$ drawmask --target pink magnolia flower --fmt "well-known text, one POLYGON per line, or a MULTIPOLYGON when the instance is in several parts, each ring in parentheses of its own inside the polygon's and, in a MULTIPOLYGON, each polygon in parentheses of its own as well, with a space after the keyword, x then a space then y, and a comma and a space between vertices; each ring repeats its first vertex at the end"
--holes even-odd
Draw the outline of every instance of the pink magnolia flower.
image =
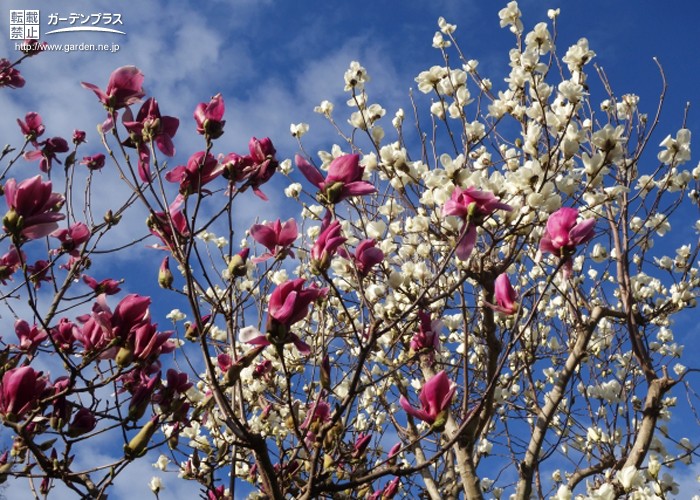
POLYGON ((395 458, 403 447, 403 443, 400 441, 393 445, 392 447, 389 451, 387 457, 387 458, 390 462, 389 463, 393 465, 395 458))
POLYGON ((249 140, 249 154, 244 156, 233 153, 226 155, 221 161, 224 177, 233 183, 245 182, 239 189, 242 193, 249 187, 252 187, 254 193, 260 198, 267 202, 267 196, 258 188, 263 184, 269 181, 276 171, 279 164, 276 158, 276 150, 269 138, 258 139, 254 137, 249 140))
POLYGON ((25 261, 24 254, 19 252, 13 245, 9 250, 9 251, 0 257, 0 283, 5 285, 7 281, 12 279, 12 275, 20 268, 23 261, 25 261))
POLYGON ((67 432, 67 436, 74 438, 90 432, 95 429, 97 422, 96 418, 92 412, 87 408, 81 407, 74 416, 73 420, 69 425, 67 432))
POLYGON ((328 173, 325 178, 318 170, 300 155, 295 155, 295 162, 308 181, 320 189, 319 201, 334 204, 350 197, 371 194, 376 192, 376 188, 370 183, 362 180, 364 168, 359 165, 359 154, 350 154, 335 158, 328 167, 328 173))
POLYGON ((477 226, 481 225, 484 219, 492 214, 495 210, 500 209, 508 211, 512 210, 511 206, 502 202, 490 192, 476 190, 473 186, 464 190, 459 187, 455 187, 450 199, 446 201, 443 207, 443 215, 451 215, 459 217, 465 221, 464 230, 456 249, 456 256, 462 260, 467 260, 472 252, 476 243, 477 233, 477 226))
POLYGON ((225 106, 223 98, 220 93, 211 98, 210 103, 199 103, 195 109, 194 114, 194 118, 197 125, 197 132, 205 136, 208 140, 213 139, 217 139, 223 135, 224 131, 225 120, 222 119, 225 112, 225 106))
MULTIPOLYGON (((269 359, 265 359, 256 364, 252 374, 254 378, 262 378, 268 380, 269 376, 275 371, 274 367, 269 359)), ((251 353, 260 353, 256 350, 252 350, 251 353)), ((246 353, 246 358, 248 355, 246 353)))
POLYGON ((259 186, 269 181, 278 168, 278 162, 276 158, 276 151, 269 137, 259 139, 252 137, 249 142, 249 148, 251 164, 246 167, 248 184, 252 187, 254 193, 260 198, 267 202, 268 198, 265 195, 259 188, 259 186))
POLYGON ((554 254, 562 259, 565 278, 569 276, 572 270, 572 262, 571 258, 575 251, 577 246, 586 243, 594 237, 596 220, 592 218, 577 222, 579 209, 564 207, 550 215, 546 227, 545 233, 540 241, 539 251, 554 254))
POLYGON ((398 491, 400 484, 400 477, 395 477, 394 479, 385 485, 384 489, 377 490, 369 496, 368 495, 367 500, 388 500, 394 498, 398 491))
MULTIPOLYGON (((228 180, 232 184, 238 183, 246 180, 250 172, 251 171, 247 170, 252 163, 252 159, 248 155, 244 156, 234 153, 229 153, 226 155, 220 155, 219 159, 223 169, 223 177, 228 180)), ((245 188, 241 188, 243 191, 245 188)))
POLYGON ((40 148, 33 151, 25 152, 24 158, 31 161, 40 160, 40 170, 47 173, 50 172, 53 161, 55 161, 59 164, 63 163, 55 156, 59 153, 64 153, 70 150, 67 141, 60 137, 54 137, 35 145, 40 148))
POLYGON ((388 500, 394 498, 398 491, 400 484, 400 477, 396 477, 386 485, 383 491, 382 500, 388 500))
POLYGON ((81 130, 75 129, 72 137, 72 141, 76 146, 86 142, 86 132, 81 130))
POLYGON ((198 323, 197 321, 190 323, 185 332, 185 338, 191 341, 196 341, 204 335, 208 331, 211 315, 211 314, 202 315, 198 323))
POLYGON ((52 403, 53 408, 49 415, 52 427, 56 429, 60 429, 69 421, 72 411, 72 407, 67 400, 66 395, 72 387, 70 378, 66 376, 62 376, 57 378, 47 389, 43 394, 53 396, 52 403))
POLYGON ((51 192, 52 186, 50 181, 42 182, 40 175, 18 183, 13 179, 9 179, 4 186, 6 203, 9 209, 3 220, 4 231, 32 240, 46 236, 58 228, 57 221, 64 219, 66 215, 57 213, 64 201, 63 195, 51 192))
POLYGON ((365 453, 371 441, 372 437, 372 433, 360 433, 357 438, 353 446, 352 457, 358 459, 362 457, 365 453))
POLYGON ((507 274, 503 273, 498 276, 495 281, 495 297, 496 305, 491 307, 507 315, 513 315, 519 310, 518 295, 511 284, 507 274))
POLYGON ((173 393, 185 394, 194 384, 189 379, 188 374, 183 372, 178 372, 177 370, 170 368, 166 373, 166 380, 168 392, 172 394, 173 393))
POLYGON ((20 342, 19 347, 22 350, 26 352, 34 352, 36 349, 48 336, 47 332, 37 327, 37 325, 30 327, 26 321, 20 319, 15 322, 15 332, 20 342))
POLYGON ((75 334, 78 330, 78 327, 67 318, 60 318, 58 325, 55 327, 51 328, 50 333, 52 339, 58 349, 64 352, 73 353, 73 347, 76 340, 75 334))
POLYGON ((88 241, 91 235, 90 230, 87 225, 81 222, 77 222, 69 227, 68 229, 59 229, 50 234, 51 236, 57 238, 61 243, 61 251, 62 251, 76 257, 80 255, 79 247, 88 241))
POLYGON ((121 283, 118 281, 110 278, 102 280, 99 282, 95 279, 87 275, 83 275, 83 280, 88 286, 94 290, 96 295, 100 295, 102 294, 109 295, 113 295, 121 291, 120 286, 121 283))
POLYGON ((330 265, 330 261, 335 254, 337 249, 348 239, 342 236, 342 229, 339 221, 336 220, 329 224, 325 220, 322 225, 320 234, 311 249, 311 269, 318 273, 321 273, 327 270, 330 265))
POLYGON ((286 282, 277 287, 271 294, 268 307, 267 336, 253 327, 242 328, 239 333, 239 341, 257 346, 265 346, 273 344, 278 347, 292 342, 301 354, 306 355, 311 352, 309 345, 302 341, 297 335, 290 331, 290 326, 307 316, 309 305, 319 298, 325 296, 328 292, 327 288, 320 289, 313 285, 308 288, 303 288, 306 279, 301 278, 286 282))
POLYGON ((132 350, 133 358, 142 362, 154 361, 162 354, 171 352, 175 349, 175 345, 170 338, 173 333, 172 331, 162 332, 157 332, 157 324, 144 323, 131 331, 127 339, 127 345, 132 350))
POLYGON ((105 91, 93 84, 84 82, 80 84, 85 88, 91 90, 95 93, 102 104, 110 111, 118 110, 135 103, 145 96, 143 89, 143 84, 144 76, 139 69, 134 66, 124 66, 115 70, 111 75, 105 91))
POLYGON ((165 178, 170 182, 179 182, 179 191, 182 196, 186 196, 199 192, 203 186, 207 184, 219 176, 223 171, 223 167, 219 163, 211 154, 203 152, 196 152, 189 159, 186 166, 178 166, 166 174, 165 178))
POLYGON ((162 212, 157 212, 153 214, 148 218, 147 223, 151 233, 156 236, 162 241, 164 246, 156 247, 157 248, 172 251, 175 247, 179 246, 182 240, 187 237, 190 233, 187 220, 179 206, 183 199, 178 199, 174 204, 170 206, 168 215, 162 212))
MULTIPOLYGON (((256 328, 251 326, 247 326, 238 332, 238 341, 258 347, 264 347, 272 344, 267 336, 256 328)), ((298 335, 289 331, 284 332, 280 327, 280 333, 274 339, 276 345, 290 344, 294 344, 298 351, 305 356, 311 353, 311 347, 307 343, 300 339, 298 335)), ((258 370, 254 373, 260 373, 258 370)))
POLYGON ((6 419, 12 421, 17 421, 36 407, 47 384, 47 378, 43 377, 41 372, 37 372, 29 366, 24 366, 7 370, 4 374, 0 383, 0 414, 6 419))
POLYGON ((287 255, 294 257, 294 253, 291 249, 291 246, 298 237, 298 229, 294 218, 291 218, 283 224, 279 219, 274 222, 270 222, 265 224, 256 224, 250 227, 250 233, 254 240, 266 247, 269 251, 254 259, 253 262, 259 263, 274 257, 284 258, 287 255))
POLYGON ((426 422, 438 430, 444 425, 451 401, 456 389, 451 383, 444 371, 440 372, 427 381, 421 390, 419 397, 421 404, 421 409, 417 409, 411 406, 408 400, 402 396, 399 401, 404 410, 410 415, 426 422))
POLYGON ((304 422, 300 425, 300 429, 307 431, 306 439, 305 440, 308 446, 310 446, 316 438, 316 433, 321 425, 329 421, 331 417, 331 407, 325 400, 321 399, 313 403, 306 415, 304 422))
POLYGON ((216 487, 210 488, 207 492, 207 500, 231 500, 231 496, 226 493, 225 485, 221 485, 216 487))
POLYGON ((230 354, 222 353, 217 356, 217 362, 218 366, 222 373, 226 373, 233 365, 233 360, 230 354))
POLYGON ((149 98, 142 105, 135 119, 130 109, 126 109, 122 119, 124 126, 130 135, 124 142, 125 146, 137 149, 139 158, 138 165, 139 176, 143 182, 151 183, 150 163, 150 145, 152 141, 164 155, 171 157, 175 155, 175 148, 172 138, 176 135, 179 125, 179 120, 174 117, 161 115, 157 101, 153 98, 149 98))
POLYGON ((19 88, 23 87, 25 84, 25 80, 17 69, 13 67, 12 63, 8 59, 0 58, 0 87, 19 88))
POLYGON ((149 317, 149 309, 151 302, 151 298, 135 294, 129 294, 117 305, 111 318, 111 323, 113 327, 114 337, 118 337, 126 340, 128 335, 142 325, 150 322, 149 317))
POLYGON ((152 401, 160 406, 161 411, 165 414, 172 414, 175 420, 186 420, 187 412, 189 408, 189 404, 183 396, 193 385, 187 374, 171 368, 167 370, 166 379, 166 385, 161 387, 159 391, 153 395, 152 401))
POLYGON ((79 163, 82 165, 86 165, 87 168, 92 171, 101 169, 104 167, 106 159, 105 154, 99 153, 92 156, 83 157, 82 161, 79 163))
MULTIPOLYGON (((50 261, 40 259, 33 264, 27 265, 27 272, 30 277, 29 279, 34 285, 36 289, 40 288, 42 282, 50 282, 54 279, 48 274, 51 267, 50 261)), ((0 275, 0 282, 2 279, 0 275)))
MULTIPOLYGON (((73 332, 75 339, 82 345, 85 352, 90 353, 95 353, 104 350, 114 338, 112 323, 112 312, 98 296, 98 300, 93 307, 93 311, 90 315, 77 318, 83 325, 73 332)), ((100 359, 113 358, 117 351, 116 347, 112 347, 100 353, 100 359)))
POLYGON ((133 379, 134 384, 127 389, 132 395, 128 410, 128 418, 137 421, 143 416, 154 394, 155 390, 161 383, 160 372, 157 372, 154 377, 149 377, 145 372, 138 370, 138 376, 133 379))
POLYGON ((547 222, 546 231, 540 242, 540 251, 552 253, 560 257, 566 257, 573 253, 578 245, 588 242, 593 238, 596 220, 591 218, 577 223, 579 209, 564 207, 551 214, 547 222))
POLYGON ((305 279, 299 278, 281 284, 271 294, 268 307, 268 331, 270 323, 275 323, 289 327, 293 324, 305 318, 308 313, 308 309, 311 304, 321 297, 325 297, 328 292, 328 288, 317 288, 314 283, 308 288, 304 288, 305 279))
POLYGON ((17 118, 17 122, 26 139, 35 143, 36 139, 42 135, 45 131, 41 116, 35 112, 30 112, 25 115, 25 120, 23 121, 17 118))
POLYGON ((344 248, 340 248, 337 253, 346 259, 352 260, 360 276, 363 277, 367 276, 373 267, 383 261, 385 256, 381 250, 376 247, 376 240, 370 239, 366 239, 359 243, 355 250, 354 254, 349 254, 344 248))
POLYGON ((429 313, 422 311, 418 313, 419 323, 419 328, 410 341, 410 353, 418 353, 424 351, 428 351, 432 357, 433 352, 437 350, 439 345, 439 330, 441 327, 441 322, 438 320, 431 321, 429 313))

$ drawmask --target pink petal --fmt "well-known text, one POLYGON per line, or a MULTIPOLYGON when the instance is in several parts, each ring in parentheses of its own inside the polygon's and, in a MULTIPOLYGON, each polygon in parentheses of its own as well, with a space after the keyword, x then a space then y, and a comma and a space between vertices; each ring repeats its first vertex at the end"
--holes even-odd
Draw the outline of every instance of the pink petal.
POLYGON ((255 327, 249 326, 240 329, 238 337, 240 342, 249 344, 260 345, 269 345, 269 343, 264 335, 258 330, 255 327), (261 342, 265 342, 264 344, 261 342))
POLYGON ((360 181, 364 170, 359 165, 359 154, 350 154, 348 155, 344 155, 334 159, 329 166, 328 173, 326 180, 327 184, 338 181, 348 184, 353 182, 360 181))
POLYGON ((261 244, 267 248, 271 251, 275 249, 277 242, 277 235, 273 228, 266 225, 258 224, 254 224, 250 229, 250 233, 254 240, 261 244))
POLYGON ((300 339, 299 338, 298 336, 294 334, 290 334, 293 340, 293 342, 300 354, 304 355, 308 355, 311 353, 311 349, 309 345, 300 339))
POLYGON ((551 238, 554 245, 560 248, 569 242, 569 233, 576 223, 578 215, 578 210, 573 208, 563 207, 552 214, 547 221, 546 228, 551 238))
POLYGON ((303 158, 299 154, 295 155, 295 160, 296 164, 308 181, 320 189, 325 180, 322 174, 312 165, 303 158))
POLYGON ((123 66, 113 72, 110 77, 107 88, 108 92, 112 89, 136 90, 137 91, 141 89, 144 81, 144 76, 138 68, 134 66, 123 66))
POLYGON ((296 240, 298 236, 298 229, 294 218, 291 218, 282 225, 282 228, 278 236, 278 245, 283 246, 288 246, 296 240))
POLYGON ((281 323, 285 324, 291 319, 295 312, 296 301, 298 294, 296 290, 292 291, 285 297, 284 302, 281 306, 270 311, 270 313, 275 319, 281 323))
POLYGON ((256 186, 254 186, 253 189, 253 191, 256 196, 264 201, 269 201, 268 197, 256 186))
POLYGON ((101 102, 106 103, 107 103, 108 98, 107 96, 100 88, 93 84, 85 82, 81 82, 81 86, 85 88, 93 91, 98 97, 101 102))
POLYGON ((592 218, 580 222, 573 228, 572 228, 569 234, 571 244, 576 245, 588 242, 593 238, 595 231, 596 220, 592 218))
POLYGON ((342 192, 342 197, 345 198, 353 196, 358 196, 370 194, 377 192, 375 186, 368 182, 364 181, 357 181, 345 185, 342 192))
POLYGON ((459 259, 465 261, 469 258, 475 246, 477 237, 477 231, 475 226, 470 224, 466 226, 466 230, 458 243, 456 250, 456 254, 459 259))
POLYGON ((155 139, 155 143, 159 150, 165 155, 171 157, 175 155, 175 147, 170 135, 164 134, 159 134, 155 139))

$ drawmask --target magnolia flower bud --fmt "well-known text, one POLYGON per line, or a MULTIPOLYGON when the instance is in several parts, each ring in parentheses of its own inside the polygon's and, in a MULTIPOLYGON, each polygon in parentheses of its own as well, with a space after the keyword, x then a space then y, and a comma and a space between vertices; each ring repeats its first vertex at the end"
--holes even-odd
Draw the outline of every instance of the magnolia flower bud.
POLYGON ((77 437, 92 431, 96 426, 96 419, 93 413, 88 408, 81 408, 74 417, 68 428, 67 435, 70 437, 77 437))
POLYGON ((3 226, 6 232, 10 234, 18 234, 22 228, 23 224, 23 220, 22 216, 17 213, 14 209, 10 209, 5 215, 3 219, 3 226))
POLYGON ((158 277, 158 282, 160 287, 166 289, 171 289, 174 278, 172 273, 169 267, 169 258, 167 255, 163 260, 160 267, 158 277))
POLYGON ((132 459, 140 457, 144 455, 148 446, 149 441, 154 434, 157 428, 157 417, 154 417, 148 421, 136 435, 132 438, 128 444, 124 446, 124 453, 127 458, 132 459))
POLYGON ((328 355, 325 355, 323 358, 320 369, 320 376, 321 386, 327 391, 331 391, 330 369, 331 371, 330 363, 328 355))
POLYGON ((228 264, 228 270, 230 278, 239 277, 244 277, 247 273, 247 265, 246 265, 250 249, 246 247, 236 254, 231 257, 228 264))
POLYGON ((121 347, 116 356, 115 361, 118 367, 123 368, 127 367, 133 361, 134 357, 134 353, 132 347, 121 347))

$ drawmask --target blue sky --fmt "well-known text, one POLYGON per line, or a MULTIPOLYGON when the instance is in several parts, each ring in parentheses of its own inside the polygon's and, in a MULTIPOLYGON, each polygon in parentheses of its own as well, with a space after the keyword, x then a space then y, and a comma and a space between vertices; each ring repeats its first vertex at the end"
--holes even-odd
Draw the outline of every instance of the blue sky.
MULTIPOLYGON (((458 26, 456 35, 467 57, 480 60, 479 73, 492 79, 497 90, 505 74, 513 36, 507 29, 498 28, 498 12, 507 2, 463 0, 353 2, 245 0, 199 2, 59 0, 0 0, 0 56, 13 60, 17 54, 7 34, 10 8, 40 9, 42 32, 52 28, 46 25, 49 14, 91 13, 106 12, 122 15, 124 35, 76 33, 55 34, 43 38, 50 43, 118 43, 121 49, 116 54, 81 51, 44 53, 19 67, 28 80, 25 89, 0 92, 0 143, 20 144, 22 137, 14 120, 29 111, 40 111, 50 136, 70 137, 74 128, 88 130, 89 147, 82 151, 87 154, 101 151, 94 127, 105 117, 93 94, 79 87, 80 80, 104 87, 113 68, 132 63, 144 71, 148 93, 158 98, 162 112, 182 119, 176 142, 178 153, 171 165, 183 164, 191 153, 202 149, 191 119, 194 106, 220 91, 226 100, 226 132, 218 145, 222 150, 245 153, 250 136, 271 136, 281 158, 292 158, 298 147, 289 132, 289 123, 308 122, 312 129, 304 139, 308 150, 330 149, 337 136, 312 109, 326 98, 340 108, 344 107, 343 73, 352 59, 365 65, 372 79, 367 91, 382 104, 390 118, 398 107, 409 108, 407 94, 419 72, 441 62, 439 52, 430 46, 439 15, 458 26)), ((686 101, 692 102, 687 127, 699 131, 698 92, 700 32, 697 28, 700 6, 688 0, 671 3, 656 1, 612 2, 608 0, 554 1, 525 0, 520 3, 526 30, 546 18, 547 8, 561 8, 558 45, 561 51, 581 37, 587 37, 597 56, 595 62, 604 68, 615 91, 640 95, 640 107, 652 115, 662 85, 653 55, 663 64, 669 87, 659 129, 651 144, 660 142, 667 133, 675 133, 680 126, 686 101)), ((127 481, 117 487, 115 498, 148 492, 146 483, 156 472, 147 460, 144 466, 131 468, 127 481)), ((239 225, 247 228, 254 217, 273 218, 283 212, 283 203, 273 197, 267 205, 250 195, 239 225)), ((142 212, 118 229, 124 239, 145 233, 142 212)), ((161 499, 182 496, 189 485, 168 480, 161 499)), ((104 173, 104 209, 121 197, 111 187, 109 173, 104 173)), ((140 256, 158 262, 149 249, 137 248, 119 267, 140 256)), ((688 359, 698 358, 700 348, 687 345, 688 359)), ((284 184, 277 184, 264 190, 270 194, 284 184)), ((678 340, 690 345, 690 332, 678 340)), ((140 285, 133 280, 126 285, 136 291, 140 285)), ((37 165, 26 163, 33 175, 37 165)))

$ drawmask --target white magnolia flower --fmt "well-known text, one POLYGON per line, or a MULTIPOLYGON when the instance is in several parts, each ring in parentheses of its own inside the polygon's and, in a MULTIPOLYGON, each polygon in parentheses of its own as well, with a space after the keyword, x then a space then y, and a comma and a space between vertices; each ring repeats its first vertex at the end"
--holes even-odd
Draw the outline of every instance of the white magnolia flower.
POLYGON ((610 483, 605 483, 592 493, 590 497, 591 500, 615 500, 616 496, 614 487, 610 483))
POLYGON ((451 46, 451 42, 447 40, 445 40, 442 33, 438 31, 434 35, 432 44, 433 48, 447 48, 451 46))
POLYGON ((320 104, 314 108, 314 112, 328 116, 330 116, 331 115, 334 108, 333 104, 327 100, 323 100, 320 104))
POLYGON ((356 61, 352 61, 349 68, 344 75, 345 85, 344 90, 349 91, 354 88, 361 90, 364 86, 364 84, 370 80, 365 68, 356 61))
POLYGON ((523 29, 523 24, 521 20, 521 12, 516 1, 512 1, 507 4, 507 6, 499 11, 500 27, 510 26, 511 33, 522 33, 523 29))
POLYGON ((561 60, 566 63, 571 72, 579 71, 586 64, 597 54, 589 49, 588 40, 585 38, 580 38, 576 44, 570 47, 565 55, 561 60))
POLYGON ((623 488, 627 492, 644 485, 644 477, 636 467, 632 466, 627 466, 616 473, 615 477, 623 488))
POLYGON ((447 35, 448 34, 453 34, 456 29, 456 25, 447 23, 444 17, 439 17, 438 21, 438 25, 442 33, 447 35))
POLYGON ((302 185, 299 183, 291 183, 284 191, 285 195, 289 198, 298 198, 302 190, 302 185))
POLYGON ((556 495, 554 496, 554 500, 571 500, 572 496, 572 493, 570 489, 565 485, 561 485, 558 489, 556 495))
POLYGON ((447 73, 447 69, 441 66, 432 66, 429 70, 421 72, 415 79, 418 85, 418 90, 426 94, 432 91, 447 73))
POLYGON ((283 174, 284 175, 289 175, 292 171, 292 164, 290 159, 286 159, 281 162, 280 163, 278 167, 279 172, 283 174))
POLYGON ((170 461, 167 456, 161 454, 156 462, 152 464, 154 468, 156 468, 162 471, 166 471, 167 467, 167 466, 170 461))
POLYGON ((658 154, 659 161, 665 164, 679 165, 690 160, 690 146, 691 132, 687 129, 680 129, 677 134, 675 140, 669 134, 660 144, 661 147, 665 147, 666 149, 658 154))
POLYGON ((307 133, 309 129, 309 125, 305 123, 299 123, 297 124, 290 124, 290 131, 293 137, 300 138, 307 133))
POLYGON ((178 309, 172 309, 171 312, 166 315, 166 318, 174 322, 181 321, 185 319, 186 317, 187 316, 178 309))
POLYGON ((159 477, 153 476, 155 477, 152 477, 149 483, 150 488, 153 493, 158 494, 164 487, 162 481, 159 477))

